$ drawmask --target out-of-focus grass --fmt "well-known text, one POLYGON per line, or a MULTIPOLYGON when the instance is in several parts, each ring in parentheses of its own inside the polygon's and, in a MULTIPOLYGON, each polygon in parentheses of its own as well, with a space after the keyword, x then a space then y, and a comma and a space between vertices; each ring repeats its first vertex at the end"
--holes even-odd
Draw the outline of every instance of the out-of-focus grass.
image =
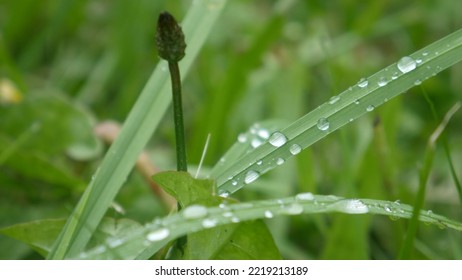
MULTIPOLYGON (((320 3, 301 1, 230 1, 184 83, 184 103, 190 164, 198 163, 207 134, 212 133, 206 160, 206 167, 215 164, 240 133, 256 122, 268 119, 295 120, 359 80, 410 53, 460 28, 462 20, 457 14, 462 8, 462 3, 446 0, 413 2, 393 1, 378 1, 368 4, 359 4, 354 1, 327 1, 320 3)), ((180 19, 192 1, 55 1, 7 0, 0 3, 0 75, 16 84, 25 99, 50 92, 67 98, 76 107, 82 107, 96 121, 112 119, 122 122, 158 61, 154 45, 155 18, 161 10, 167 9, 180 19)), ((433 116, 420 88, 416 87, 300 154, 294 159, 235 194, 242 200, 288 196, 301 191, 389 200, 412 204, 417 191, 419 168, 428 138, 439 122, 433 116)), ((285 258, 396 258, 408 223, 379 217, 334 214, 291 218, 281 217, 267 222, 285 258)), ((88 182, 102 155, 84 161, 71 158, 63 151, 50 155, 39 149, 26 150, 51 164, 59 164, 71 178, 64 182, 30 175, 10 166, 0 166, 0 226, 41 218, 66 217, 81 193, 81 186, 66 190, 62 186, 73 180, 88 182)), ((458 197, 443 150, 437 147, 433 167, 429 177, 425 208, 458 220, 462 218, 458 197)), ((126 216, 141 221, 163 214, 145 182, 133 173, 117 199, 127 210, 126 216)), ((421 84, 441 117, 456 102, 461 99, 462 69, 460 64, 421 84)), ((418 234, 415 258, 461 258, 458 249, 462 241, 459 235, 432 227, 422 227, 418 234)), ((162 170, 175 168, 171 118, 165 118, 160 130, 147 148, 154 163, 162 170)), ((456 171, 462 168, 460 114, 456 114, 446 130, 448 142, 456 171)), ((2 236, 0 244, 9 244, 11 250, 2 250, 1 258, 32 258, 37 256, 2 236)), ((0 129, 0 140, 13 141, 17 136, 0 129)), ((0 119, 11 104, 0 99, 0 119)))

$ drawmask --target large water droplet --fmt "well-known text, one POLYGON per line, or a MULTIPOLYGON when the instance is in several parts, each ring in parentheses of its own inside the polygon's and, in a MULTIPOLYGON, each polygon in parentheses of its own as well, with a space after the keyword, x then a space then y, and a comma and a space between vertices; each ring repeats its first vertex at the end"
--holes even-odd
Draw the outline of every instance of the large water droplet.
POLYGON ((259 131, 258 129, 257 135, 262 138, 264 139, 268 139, 270 135, 268 130, 264 129, 260 129, 259 131))
POLYGON ((146 238, 150 241, 157 241, 162 240, 166 238, 170 235, 170 233, 169 229, 165 228, 161 228, 148 234, 146 238))
POLYGON ((225 212, 224 214, 223 212, 223 217, 225 217, 229 218, 234 216, 235 215, 231 212, 225 212))
POLYGON ((346 213, 353 214, 359 214, 368 213, 369 211, 368 206, 361 201, 362 200, 354 199, 350 199, 346 200, 343 200, 339 201, 332 206, 339 211, 346 213))
POLYGON ((215 219, 204 219, 202 222, 202 226, 205 228, 211 228, 216 226, 217 224, 217 220, 215 219))
POLYGON ((387 85, 388 82, 386 78, 384 77, 380 77, 382 78, 379 78, 378 82, 378 86, 382 87, 386 85, 387 85))
POLYGON ((279 132, 275 132, 270 136, 269 141, 269 143, 274 146, 277 147, 279 147, 283 145, 287 142, 287 139, 285 135, 279 132))
POLYGON ((314 200, 314 196, 313 194, 309 192, 304 192, 306 193, 300 193, 296 195, 295 199, 301 201, 309 201, 314 200))
POLYGON ((239 223, 240 221, 241 220, 237 217, 232 217, 231 220, 233 223, 239 223))
POLYGON ((405 56, 398 61, 397 66, 400 71, 404 73, 410 72, 416 68, 416 62, 411 57, 405 56))
POLYGON ((246 134, 242 133, 238 135, 238 142, 243 143, 245 143, 247 141, 247 137, 246 134))
POLYGON ((264 216, 269 219, 274 217, 273 213, 269 210, 267 210, 264 212, 264 216))
POLYGON ((276 161, 277 165, 281 165, 286 161, 282 158, 278 158, 276 161))
POLYGON ((317 128, 322 131, 324 131, 328 130, 330 125, 329 121, 325 118, 320 118, 317 123, 317 128))
POLYGON ((358 82, 358 84, 357 82, 358 87, 363 88, 368 86, 368 80, 364 78, 361 78, 358 82))
POLYGON ((187 219, 192 219, 205 217, 207 214, 207 209, 205 206, 201 205, 191 205, 187 207, 182 211, 182 213, 183 217, 187 219))
POLYGON ((297 144, 292 144, 294 145, 291 145, 289 149, 291 154, 294 155, 295 155, 301 152, 302 149, 300 148, 302 147, 297 144))
POLYGON ((264 141, 259 140, 261 139, 255 138, 251 140, 251 146, 254 148, 256 148, 260 146, 263 142, 264 141))
POLYGON ((285 213, 291 215, 297 215, 302 213, 303 211, 303 206, 297 203, 293 203, 288 206, 282 209, 281 210, 282 213, 285 213))
POLYGON ((246 184, 250 184, 251 183, 257 179, 258 179, 258 178, 260 174, 258 172, 251 170, 247 172, 245 176, 244 181, 246 184))

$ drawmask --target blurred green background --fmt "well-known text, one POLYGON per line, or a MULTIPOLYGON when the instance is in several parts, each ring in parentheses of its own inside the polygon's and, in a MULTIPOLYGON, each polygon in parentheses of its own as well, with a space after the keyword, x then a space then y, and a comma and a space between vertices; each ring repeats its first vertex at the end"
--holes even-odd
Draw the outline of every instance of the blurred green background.
MULTIPOLYGON (((0 0, 0 227, 44 218, 67 218, 96 169, 108 145, 94 134, 93 127, 106 120, 123 122, 158 61, 154 39, 157 14, 168 9, 180 22, 194 1, 125 0, 0 0)), ((188 159, 193 169, 199 162, 207 135, 212 134, 203 172, 215 164, 241 133, 255 123, 270 119, 295 120, 355 83, 407 55, 462 27, 462 2, 449 0, 431 1, 254 1, 230 0, 183 84, 188 159)), ((314 193, 390 200, 396 203, 413 203, 418 185, 419 168, 428 138, 446 112, 462 95, 462 64, 457 64, 320 142, 234 195, 242 201, 288 196, 306 190, 314 193), (429 97, 438 115, 435 120, 425 94, 429 97)), ((407 221, 394 221, 383 217, 331 214, 323 215, 276 218, 267 222, 284 257, 290 259, 396 259, 406 229, 407 221)), ((116 200, 126 211, 109 210, 107 216, 115 218, 126 217, 142 223, 167 213, 141 173, 133 171, 116 200)), ((425 208, 457 220, 462 220, 460 204, 443 148, 438 148, 428 187, 425 208)), ((421 224, 416 244, 415 258, 432 259, 462 259, 462 238, 459 233, 421 224)), ((170 110, 146 149, 155 169, 170 170, 176 168, 172 114, 170 110)), ((462 115, 457 113, 446 130, 450 153, 458 176, 462 177, 462 115)), ((0 259, 41 258, 25 245, 0 234, 0 259)))

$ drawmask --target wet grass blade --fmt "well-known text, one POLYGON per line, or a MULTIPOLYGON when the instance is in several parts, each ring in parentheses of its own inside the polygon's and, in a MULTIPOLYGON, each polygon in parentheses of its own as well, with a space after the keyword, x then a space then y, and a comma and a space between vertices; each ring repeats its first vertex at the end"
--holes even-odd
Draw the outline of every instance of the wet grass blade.
POLYGON ((434 43, 385 68, 341 93, 285 128, 269 137, 267 142, 243 156, 228 168, 215 175, 219 194, 226 195, 236 191, 255 180, 262 174, 274 168, 289 158, 343 126, 380 106, 392 98, 402 93, 462 60, 462 29, 461 29, 434 43))
MULTIPOLYGON (((259 201, 248 203, 231 204, 223 206, 207 208, 205 220, 213 221, 216 226, 234 223, 238 221, 242 222, 250 220, 288 215, 296 215, 339 212, 349 214, 372 214, 388 216, 395 220, 401 218, 411 219, 414 209, 408 205, 390 201, 367 199, 348 199, 330 195, 326 196, 307 193, 302 193, 294 197, 259 201)), ((102 245, 82 254, 74 256, 74 258, 89 259, 115 259, 119 258, 128 259, 147 259, 169 242, 183 235, 204 230, 204 215, 186 218, 184 214, 181 212, 155 221, 145 225, 143 229, 139 229, 117 239, 117 246, 102 245)), ((462 231, 461 223, 433 213, 429 211, 420 211, 419 220, 426 223, 462 231)), ((193 210, 186 208, 182 211, 188 211, 193 210)))

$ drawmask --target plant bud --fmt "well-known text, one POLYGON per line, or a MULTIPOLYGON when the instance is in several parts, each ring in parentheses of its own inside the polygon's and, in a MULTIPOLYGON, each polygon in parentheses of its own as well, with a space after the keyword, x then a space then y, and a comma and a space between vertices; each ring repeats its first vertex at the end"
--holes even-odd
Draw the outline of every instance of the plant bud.
POLYGON ((184 57, 186 45, 183 32, 181 28, 171 14, 167 12, 162 12, 159 16, 158 20, 157 29, 156 40, 158 51, 159 56, 169 62, 178 62, 184 57))

